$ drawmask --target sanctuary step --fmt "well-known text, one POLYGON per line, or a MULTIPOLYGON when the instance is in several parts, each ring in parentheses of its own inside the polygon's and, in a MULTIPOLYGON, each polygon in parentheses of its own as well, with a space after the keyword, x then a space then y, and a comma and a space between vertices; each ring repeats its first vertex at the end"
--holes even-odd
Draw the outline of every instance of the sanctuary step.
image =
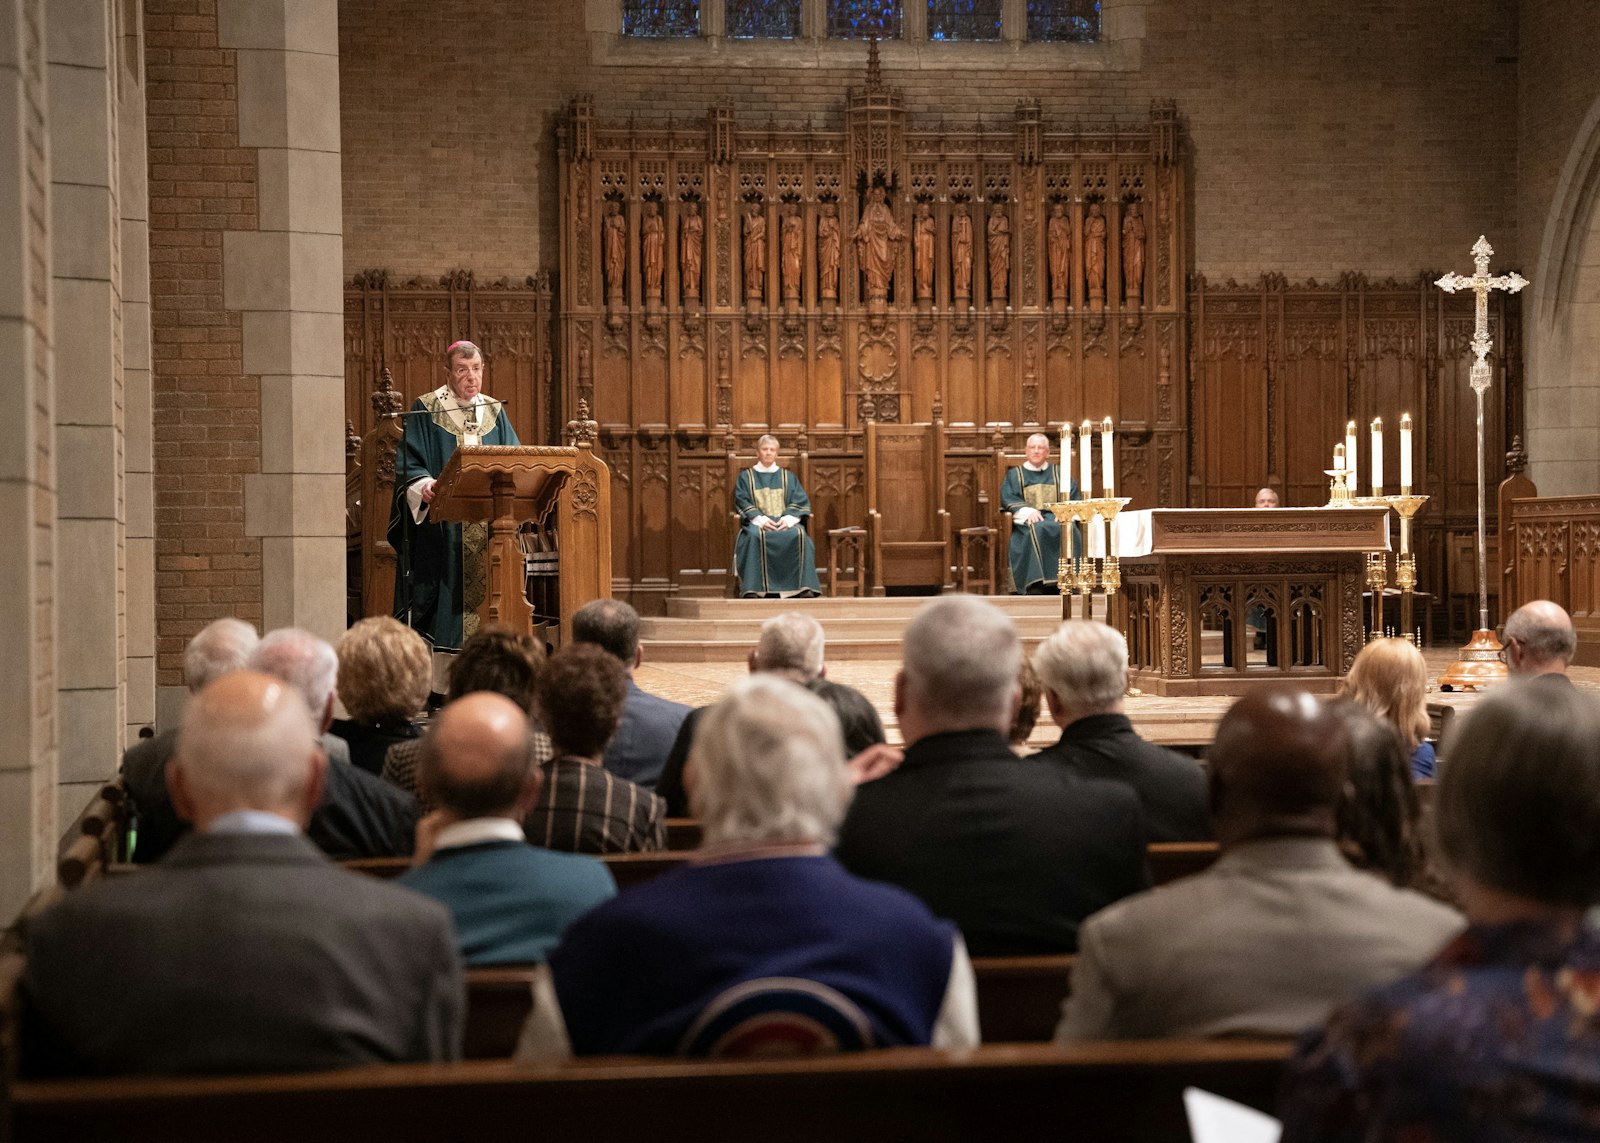
MULTIPOLYGON (((934 597, 819 598, 809 599, 735 599, 675 598, 668 601, 666 617, 643 618, 640 632, 647 663, 743 662, 759 637, 761 624, 772 615, 795 609, 813 615, 825 628, 828 661, 898 659, 905 627, 919 608, 934 597)), ((985 598, 1012 617, 1024 645, 1030 650, 1055 631, 1061 620, 1062 606, 1059 596, 994 596, 985 598)), ((1103 601, 1097 600, 1097 616, 1103 612, 1103 601)))

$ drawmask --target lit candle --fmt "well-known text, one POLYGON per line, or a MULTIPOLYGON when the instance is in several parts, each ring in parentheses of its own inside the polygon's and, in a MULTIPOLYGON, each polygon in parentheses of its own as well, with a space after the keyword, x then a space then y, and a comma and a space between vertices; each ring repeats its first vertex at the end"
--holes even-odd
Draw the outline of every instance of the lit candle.
POLYGON ((1092 423, 1086 418, 1080 426, 1080 495, 1086 499, 1092 497, 1092 423))
POLYGON ((1111 417, 1106 417, 1102 424, 1101 440, 1102 456, 1102 475, 1103 493, 1107 498, 1114 496, 1115 481, 1114 470, 1113 424, 1111 417))
POLYGON ((1383 430, 1381 417, 1375 417, 1371 423, 1371 457, 1372 497, 1381 497, 1383 481, 1383 430))
POLYGON ((1059 489, 1063 500, 1070 498, 1071 463, 1072 459, 1071 431, 1069 423, 1064 423, 1060 432, 1059 483, 1059 489))
POLYGON ((1334 450, 1332 468, 1334 472, 1342 473, 1345 469, 1346 446, 1341 444, 1336 444, 1334 450))
POLYGON ((1412 420, 1409 413, 1403 413, 1400 422, 1400 482, 1402 495, 1410 495, 1412 484, 1412 420))
POLYGON ((1350 470, 1356 469, 1358 456, 1357 445, 1357 423, 1351 419, 1347 424, 1345 434, 1345 450, 1346 464, 1350 470))

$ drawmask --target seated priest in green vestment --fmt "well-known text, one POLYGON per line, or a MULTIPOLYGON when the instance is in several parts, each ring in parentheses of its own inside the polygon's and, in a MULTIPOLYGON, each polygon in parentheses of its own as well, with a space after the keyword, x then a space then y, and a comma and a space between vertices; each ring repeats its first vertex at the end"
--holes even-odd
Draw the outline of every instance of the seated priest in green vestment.
POLYGON ((487 522, 435 523, 427 518, 437 478, 459 445, 520 445, 502 402, 482 394, 483 357, 477 346, 467 341, 456 341, 446 351, 448 383, 420 397, 404 420, 405 430, 395 458, 395 498, 388 535, 397 556, 394 614, 420 632, 437 651, 455 652, 476 629, 486 584, 487 522))
MULTIPOLYGON (((1052 594, 1058 591, 1057 578, 1061 547, 1061 527, 1050 509, 1051 505, 1066 499, 1078 499, 1078 486, 1069 480, 1069 493, 1063 498, 1060 467, 1050 461, 1050 438, 1041 433, 1030 436, 1026 442, 1024 463, 1008 470, 1002 485, 1000 499, 1002 510, 1013 514, 1008 557, 1015 589, 1020 594, 1052 594)), ((1078 547, 1077 527, 1072 525, 1072 551, 1078 547)))
POLYGON ((742 597, 811 596, 820 594, 813 544, 804 526, 812 511, 806 491, 796 475, 776 465, 779 443, 775 436, 763 435, 757 443, 758 463, 738 473, 733 500, 742 523, 735 545, 735 565, 742 597))

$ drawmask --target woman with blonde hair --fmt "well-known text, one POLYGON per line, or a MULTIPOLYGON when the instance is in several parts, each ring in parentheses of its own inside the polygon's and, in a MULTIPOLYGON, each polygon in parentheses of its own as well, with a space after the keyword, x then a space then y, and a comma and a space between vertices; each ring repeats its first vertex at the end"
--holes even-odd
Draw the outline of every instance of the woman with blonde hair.
POLYGON ((1425 738, 1432 725, 1426 707, 1427 674, 1425 661, 1420 651, 1409 641, 1399 638, 1383 638, 1370 643, 1358 654, 1343 684, 1343 693, 1395 728, 1405 745, 1413 778, 1433 778, 1435 771, 1435 749, 1425 738))
POLYGON ((349 718, 335 720, 329 730, 349 743, 352 763, 375 775, 381 775, 385 754, 391 745, 414 738, 421 732, 417 722, 431 690, 431 653, 427 642, 416 631, 390 616, 362 618, 344 633, 336 647, 338 660, 337 694, 349 718))

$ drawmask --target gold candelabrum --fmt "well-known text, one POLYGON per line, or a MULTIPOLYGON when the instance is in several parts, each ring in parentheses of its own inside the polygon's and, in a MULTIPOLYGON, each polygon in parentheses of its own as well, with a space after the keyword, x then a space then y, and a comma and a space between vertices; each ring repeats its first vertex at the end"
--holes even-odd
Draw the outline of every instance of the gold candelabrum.
POLYGON ((1058 561, 1058 586, 1063 597, 1063 617, 1072 618, 1073 596, 1082 596, 1082 618, 1092 618, 1092 596, 1098 590, 1107 597, 1106 621, 1115 625, 1115 603, 1121 588, 1120 562, 1111 539, 1113 521, 1118 513, 1131 502, 1131 498, 1116 498, 1109 489, 1103 497, 1064 501, 1051 505, 1051 510, 1068 537, 1068 524, 1082 524, 1080 546, 1070 559, 1063 558, 1058 561), (1099 558, 1088 555, 1090 532, 1088 525, 1097 518, 1104 521, 1105 550, 1099 558))
MULTIPOLYGON (((1395 585, 1400 593, 1399 629, 1409 638, 1413 635, 1414 595, 1417 582, 1415 556, 1412 545, 1412 519, 1430 498, 1424 495, 1414 495, 1405 487, 1399 495, 1360 497, 1351 495, 1345 485, 1342 500, 1339 494, 1344 475, 1352 470, 1339 472, 1330 506, 1353 507, 1380 507, 1394 510, 1400 518, 1400 544, 1395 566, 1395 585)), ((1383 637, 1383 593, 1388 586, 1387 558, 1384 552, 1369 553, 1366 580, 1366 585, 1372 596, 1369 640, 1383 637)))

